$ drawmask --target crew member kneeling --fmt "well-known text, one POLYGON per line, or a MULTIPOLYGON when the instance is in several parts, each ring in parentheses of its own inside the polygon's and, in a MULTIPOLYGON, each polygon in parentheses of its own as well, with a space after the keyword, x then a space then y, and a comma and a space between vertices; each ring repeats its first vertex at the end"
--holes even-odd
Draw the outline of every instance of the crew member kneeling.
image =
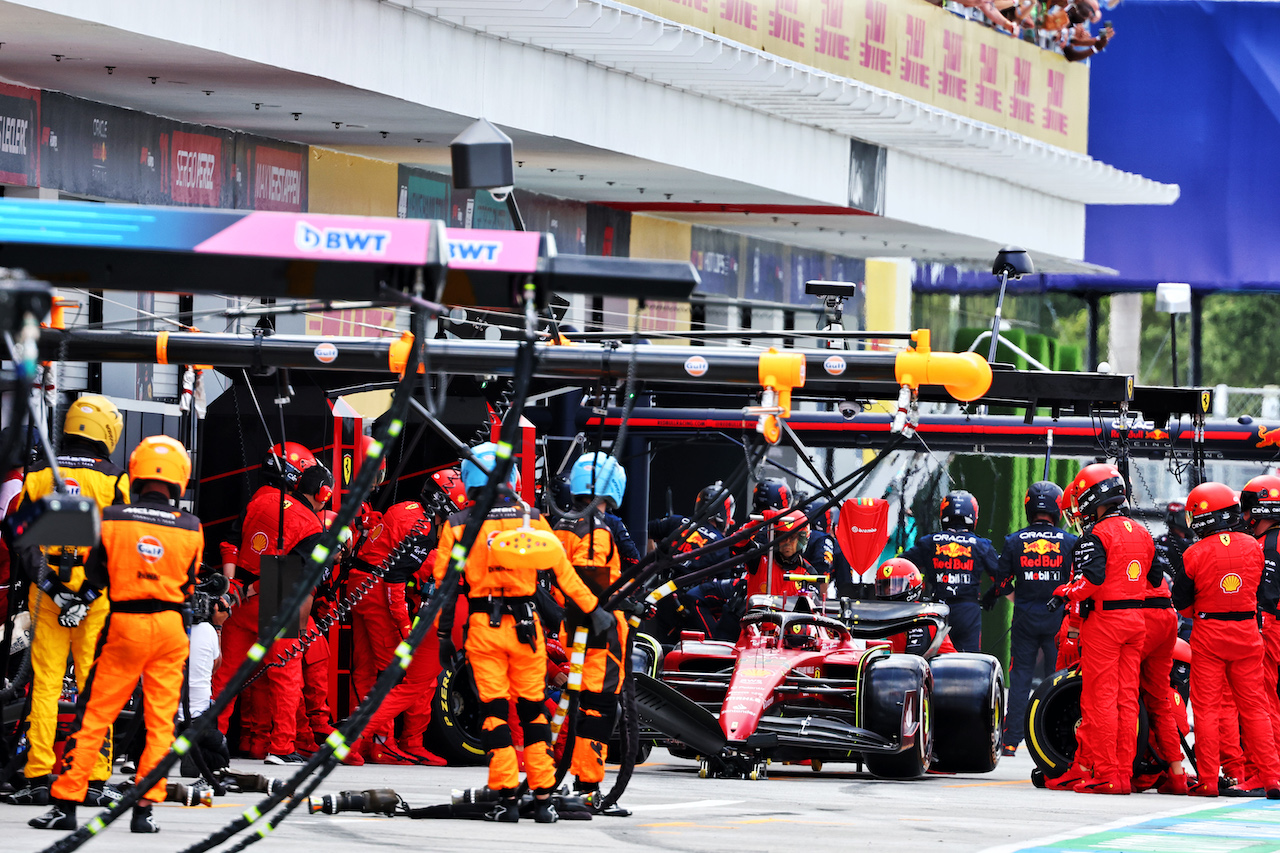
MULTIPOLYGON (((51 787, 52 809, 29 824, 44 829, 75 829, 75 805, 85 799, 90 775, 106 733, 142 678, 147 736, 146 747, 137 765, 138 780, 148 775, 172 744, 174 720, 180 698, 189 643, 183 616, 184 603, 193 588, 204 541, 199 518, 175 508, 176 501, 186 489, 191 469, 190 459, 181 442, 163 435, 144 438, 129 459, 129 474, 137 499, 134 504, 110 506, 104 510, 100 544, 91 551, 85 569, 86 583, 109 589, 110 614, 94 664, 77 705, 77 729, 68 741, 62 774, 51 787)), ((166 784, 162 777, 143 797, 132 813, 131 831, 147 834, 159 831, 151 815, 151 804, 165 800, 166 784)))
MULTIPOLYGON (((454 513, 441 528, 434 574, 439 582, 450 569, 463 572, 469 608, 465 652, 473 672, 481 705, 483 740, 489 756, 488 787, 500 796, 487 820, 518 821, 519 768, 508 722, 510 697, 515 694, 519 719, 524 735, 524 762, 528 783, 536 798, 535 820, 545 823, 559 820, 549 797, 555 786, 555 767, 550 745, 550 724, 544 702, 546 663, 544 635, 533 600, 539 570, 552 570, 560 587, 586 616, 592 632, 600 636, 615 627, 614 615, 599 609, 597 598, 580 579, 546 520, 515 497, 515 480, 510 480, 480 527, 479 534, 466 557, 454 554, 474 508, 454 513)), ((461 476, 473 501, 497 462, 498 445, 487 443, 474 447, 473 458, 462 463, 461 476)), ((455 653, 446 619, 438 631, 441 665, 449 665, 455 653)), ((443 611, 452 611, 452 603, 446 601, 443 611)))
POLYGON ((1263 572, 1263 549, 1248 533, 1239 532, 1242 512, 1232 489, 1220 483, 1208 482, 1194 488, 1186 501, 1192 529, 1200 538, 1183 555, 1183 571, 1175 580, 1172 594, 1174 606, 1196 621, 1191 637, 1191 697, 1196 723, 1195 755, 1198 781, 1189 788, 1193 796, 1217 797, 1220 762, 1220 720, 1224 713, 1223 696, 1230 690, 1243 728, 1245 755, 1258 771, 1268 799, 1280 799, 1280 769, 1275 752, 1270 706, 1263 687, 1262 668, 1263 646, 1256 619, 1257 591, 1263 572))

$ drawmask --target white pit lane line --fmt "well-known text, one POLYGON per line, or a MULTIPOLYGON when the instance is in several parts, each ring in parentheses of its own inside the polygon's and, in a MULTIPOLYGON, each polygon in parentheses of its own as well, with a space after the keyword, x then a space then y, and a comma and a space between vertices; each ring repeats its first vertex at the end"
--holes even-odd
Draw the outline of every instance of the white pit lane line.
POLYGON ((730 806, 746 802, 745 800, 697 800, 672 803, 644 804, 631 806, 627 806, 633 813, 652 812, 670 810, 678 810, 701 809, 730 806))
MULTIPOLYGON (((1135 816, 1131 816, 1107 823, 1081 827, 1051 836, 1045 836, 983 849, 980 853, 1014 853, 1029 848, 1045 847, 1060 842, 1078 839, 1091 834, 1120 829, 1153 820, 1178 816, 1211 809, 1220 806, 1214 799, 1205 798, 1208 802, 1203 801, 1177 808, 1135 816)), ((1241 802, 1228 798, 1226 803, 1241 802)))

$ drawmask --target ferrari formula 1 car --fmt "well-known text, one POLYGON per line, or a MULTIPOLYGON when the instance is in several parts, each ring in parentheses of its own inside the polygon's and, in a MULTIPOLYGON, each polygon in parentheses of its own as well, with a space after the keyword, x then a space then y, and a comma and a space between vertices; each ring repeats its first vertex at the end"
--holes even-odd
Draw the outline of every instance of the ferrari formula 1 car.
POLYGON ((690 631, 663 658, 658 680, 637 674, 639 713, 675 755, 698 759, 702 776, 763 778, 771 761, 808 761, 815 770, 830 762, 860 762, 877 776, 900 779, 919 777, 931 768, 954 772, 989 772, 995 768, 1001 751, 1004 692, 1001 666, 988 654, 936 654, 946 630, 947 607, 941 604, 897 602, 844 602, 817 613, 810 598, 756 596, 751 599, 737 643, 710 641, 690 631), (925 655, 892 654, 885 638, 920 628, 930 629, 935 641, 925 655))

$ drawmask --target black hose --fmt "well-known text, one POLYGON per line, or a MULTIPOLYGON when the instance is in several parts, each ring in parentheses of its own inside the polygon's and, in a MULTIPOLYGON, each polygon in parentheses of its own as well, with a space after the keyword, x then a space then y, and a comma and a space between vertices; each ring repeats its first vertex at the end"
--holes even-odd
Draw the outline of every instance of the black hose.
MULTIPOLYGON (((43 853, 65 853, 76 850, 121 816, 162 778, 185 751, 192 747, 243 687, 266 653, 261 641, 255 645, 226 686, 205 711, 173 745, 152 771, 133 785, 113 807, 100 813, 78 829, 46 848, 43 853)), ((379 465, 362 465, 350 492, 352 499, 343 503, 337 517, 309 556, 309 566, 273 620, 268 637, 273 638, 280 634, 322 576, 326 567, 339 550, 341 533, 353 521, 361 503, 371 491, 379 465)), ((398 436, 405 424, 420 357, 420 347, 412 347, 408 357, 404 377, 398 385, 387 419, 375 430, 375 440, 383 445, 398 436)), ((419 312, 414 312, 414 329, 426 325, 419 312)))
POLYGON ((639 725, 635 683, 632 661, 634 642, 634 630, 629 630, 624 660, 626 671, 619 703, 621 715, 620 722, 620 738, 623 748, 622 760, 615 778, 614 785, 595 808, 599 812, 603 812, 612 807, 620 798, 625 791, 633 774, 636 756, 639 748, 639 725))

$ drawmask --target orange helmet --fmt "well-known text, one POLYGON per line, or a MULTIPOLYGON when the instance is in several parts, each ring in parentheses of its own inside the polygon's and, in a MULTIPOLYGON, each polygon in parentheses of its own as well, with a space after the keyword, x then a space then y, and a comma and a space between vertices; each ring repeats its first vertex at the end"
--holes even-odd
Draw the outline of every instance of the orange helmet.
POLYGON ((876 570, 875 581, 875 594, 877 599, 900 601, 919 601, 924 591, 924 578, 919 569, 909 560, 896 556, 886 561, 876 570))
POLYGON ((144 438, 136 446, 129 458, 129 477, 133 484, 146 480, 157 481, 167 484, 172 500, 177 500, 186 490, 191 473, 191 460, 183 444, 177 440, 165 435, 157 435, 144 438))
POLYGON ((1241 508, 1235 492, 1226 485, 1216 482, 1206 482, 1193 489, 1187 499, 1188 520, 1193 531, 1202 538, 1216 531, 1227 531, 1238 527, 1241 519, 1241 508))
POLYGON ((1087 521, 1091 521, 1099 508, 1125 503, 1127 492, 1124 479, 1117 466, 1107 463, 1095 463, 1086 466, 1078 473, 1064 494, 1070 496, 1075 514, 1081 516, 1087 521))
MULTIPOLYGON (((352 477, 357 476, 364 460, 368 458, 370 446, 374 444, 375 440, 372 436, 366 435, 362 435, 359 442, 360 452, 359 456, 360 464, 355 468, 356 473, 352 477)), ((373 484, 374 488, 380 485, 385 481, 386 475, 386 455, 380 457, 378 471, 373 484)))
POLYGON ((1255 477, 1248 481, 1241 491, 1240 502, 1244 520, 1252 526, 1262 520, 1280 520, 1280 477, 1268 474, 1255 477))

